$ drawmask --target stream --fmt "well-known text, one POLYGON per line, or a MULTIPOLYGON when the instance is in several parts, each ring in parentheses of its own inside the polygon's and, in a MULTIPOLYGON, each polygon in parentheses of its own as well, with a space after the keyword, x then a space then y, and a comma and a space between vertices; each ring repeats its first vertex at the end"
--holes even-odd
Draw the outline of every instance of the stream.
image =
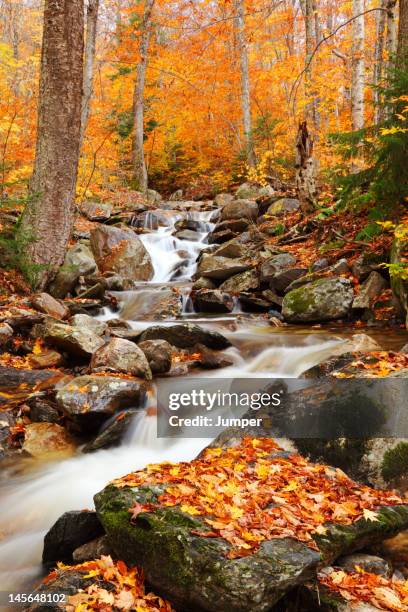
MULTIPOLYGON (((163 298, 163 291, 177 289, 182 297, 182 312, 178 319, 219 330, 234 346, 226 351, 234 363, 231 367, 206 373, 205 377, 253 377, 272 378, 276 377, 297 378, 307 369, 329 357, 344 342, 340 336, 317 330, 275 328, 268 325, 264 318, 250 316, 240 313, 239 303, 232 314, 209 316, 194 313, 189 296, 191 278, 195 271, 197 257, 202 249, 208 246, 205 239, 213 226, 214 210, 165 210, 160 212, 160 224, 157 229, 154 219, 146 215, 145 228, 152 231, 140 235, 151 257, 155 272, 152 282, 141 283, 135 290, 117 293, 119 313, 106 308, 98 317, 104 320, 120 317, 127 320, 134 329, 143 329, 159 323, 148 318, 150 314, 163 298), (186 218, 199 222, 198 241, 181 240, 173 236, 175 222, 186 218)), ((71 458, 52 463, 28 462, 29 466, 4 475, 0 481, 0 514, 2 521, 0 532, 4 537, 0 544, 0 590, 20 590, 42 575, 41 556, 44 535, 64 511, 93 508, 93 495, 104 487, 108 481, 151 463, 191 460, 209 443, 209 439, 157 439, 154 411, 144 410, 135 418, 131 428, 120 447, 88 454, 78 454, 71 458)), ((159 321, 160 325, 175 323, 174 319, 159 321)), ((149 401, 154 406, 154 396, 149 401)))

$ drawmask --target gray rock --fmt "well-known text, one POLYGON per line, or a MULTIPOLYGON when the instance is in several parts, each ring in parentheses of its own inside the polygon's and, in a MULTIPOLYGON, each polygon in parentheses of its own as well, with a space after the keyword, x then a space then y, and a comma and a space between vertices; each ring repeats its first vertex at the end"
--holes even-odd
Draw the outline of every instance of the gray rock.
POLYGON ((214 202, 215 202, 216 206, 222 207, 231 202, 234 198, 235 197, 231 194, 227 193, 221 193, 216 195, 214 202))
POLYGON ((68 307, 47 293, 40 293, 33 296, 31 301, 33 308, 56 319, 65 319, 69 317, 70 311, 68 307))
POLYGON ((100 222, 107 221, 110 217, 112 213, 113 209, 113 205, 109 203, 93 202, 84 202, 80 205, 80 209, 83 215, 84 215, 91 221, 96 222, 100 222))
POLYGON ((162 197, 160 193, 152 189, 148 189, 147 192, 147 199, 149 203, 154 204, 158 204, 162 201, 162 197))
POLYGON ((270 289, 269 289, 262 292, 262 297, 268 301, 271 304, 281 307, 283 302, 283 298, 277 294, 274 290, 270 289))
POLYGON ((329 267, 329 263, 327 259, 323 258, 320 258, 313 263, 312 268, 312 272, 315 272, 323 270, 329 267))
POLYGON ((208 235, 208 243, 212 245, 216 245, 223 244, 230 241, 236 237, 237 233, 228 228, 220 230, 215 230, 208 235))
POLYGON ((186 230, 178 231, 175 235, 179 240, 183 240, 187 241, 196 242, 200 241, 201 237, 199 233, 196 231, 185 229, 186 230))
POLYGON ((101 336, 105 334, 108 328, 108 324, 103 321, 97 319, 86 314, 75 314, 69 321, 70 325, 81 330, 87 330, 93 333, 98 336, 101 336))
POLYGON ((106 426, 102 428, 102 429, 91 442, 87 443, 82 450, 83 453, 88 453, 97 451, 104 448, 109 448, 119 446, 123 438, 133 421, 135 416, 141 411, 133 408, 116 414, 113 420, 109 420, 106 426))
POLYGON ((286 290, 293 282, 302 277, 307 273, 307 270, 303 268, 289 268, 289 269, 278 272, 274 274, 270 282, 271 287, 281 294, 283 294, 286 290))
POLYGON ((0 347, 4 346, 10 341, 13 336, 13 328, 9 325, 6 323, 0 323, 0 347))
POLYGON ((333 274, 338 275, 345 274, 349 274, 351 271, 346 259, 342 258, 337 262, 330 268, 333 274))
POLYGON ((58 391, 56 397, 58 405, 65 414, 85 430, 96 431, 105 420, 126 406, 139 407, 144 400, 146 389, 145 385, 139 381, 120 378, 112 376, 100 376, 90 375, 75 378, 58 391))
POLYGON ((46 318, 44 323, 35 326, 33 332, 36 336, 45 340, 45 342, 63 351, 65 351, 75 356, 82 358, 90 357, 94 352, 104 344, 104 340, 87 328, 80 328, 65 324, 50 318, 46 318))
POLYGON ((261 267, 261 282, 270 282, 274 280, 275 275, 292 267, 296 264, 296 258, 289 253, 282 253, 273 256, 265 261, 261 267))
POLYGON ((151 380, 152 374, 149 364, 142 350, 134 343, 128 340, 119 338, 112 338, 109 342, 97 350, 92 357, 90 367, 92 372, 105 371, 123 373, 151 380))
POLYGON ((364 553, 356 553, 339 558, 336 562, 336 565, 348 572, 355 572, 356 568, 360 568, 369 573, 380 575, 387 578, 391 577, 393 572, 392 565, 386 560, 378 556, 364 553))
POLYGON ((79 564, 101 558, 101 556, 112 556, 113 552, 108 539, 106 535, 103 535, 76 548, 72 554, 73 561, 75 564, 79 564))
POLYGON ((244 218, 240 218, 236 219, 229 219, 222 221, 216 225, 213 231, 216 232, 229 229, 230 231, 239 233, 243 232, 247 229, 249 224, 249 220, 244 218))
POLYGON ((237 199, 228 204, 223 207, 221 214, 221 220, 239 219, 243 219, 256 220, 259 214, 259 209, 257 204, 253 201, 245 199, 237 199))
POLYGON ((235 194, 235 199, 256 199, 264 197, 269 197, 273 196, 275 192, 272 187, 268 185, 264 187, 258 184, 250 182, 245 182, 239 186, 235 194))
POLYGON ((85 510, 83 511, 73 511, 64 513, 55 523, 50 529, 44 537, 43 562, 47 566, 52 566, 59 561, 66 563, 72 562, 72 553, 80 546, 104 534, 104 530, 95 512, 85 510))
POLYGON ((214 255, 216 256, 225 257, 233 259, 239 259, 245 257, 248 253, 248 246, 247 246, 234 238, 226 242, 220 247, 215 250, 214 255))
POLYGON ((194 282, 192 286, 192 290, 209 289, 214 289, 218 286, 209 278, 203 277, 200 277, 194 282))
POLYGON ((186 218, 180 220, 175 223, 175 229, 178 231, 186 230, 190 230, 194 232, 202 232, 206 230, 207 224, 197 220, 186 218))
POLYGON ((183 199, 183 191, 184 190, 180 189, 172 193, 169 198, 169 201, 182 201, 183 199))
POLYGON ((365 309, 369 309, 373 307, 378 297, 387 286, 387 282, 382 275, 375 271, 373 271, 361 286, 360 291, 353 301, 352 308, 356 310, 365 309))
POLYGON ((314 322, 334 320, 345 317, 349 314, 354 295, 352 283, 348 279, 340 278, 329 278, 318 280, 291 291, 285 295, 282 306, 282 315, 286 321, 295 323, 302 322, 314 322))
POLYGON ((297 210, 300 208, 300 204, 299 200, 292 198, 282 198, 277 200, 269 206, 268 211, 267 209, 267 214, 273 216, 280 216, 286 213, 289 213, 297 210))
POLYGON ((198 265, 197 274, 208 278, 219 280, 224 280, 234 275, 249 269, 251 268, 251 264, 247 263, 246 262, 225 257, 210 255, 204 255, 198 265))
POLYGON ((151 280, 154 274, 154 271, 150 256, 139 237, 130 229, 99 225, 91 231, 91 247, 99 268, 103 272, 114 272, 127 278, 134 280, 142 281, 151 280))
POLYGON ((234 363, 222 353, 214 351, 205 346, 201 344, 199 344, 192 348, 192 352, 200 354, 199 360, 200 366, 204 369, 219 369, 231 366, 234 363))
POLYGON ((179 324, 170 326, 154 326, 149 328, 142 333, 139 338, 139 344, 147 340, 152 340, 159 339, 166 340, 172 345, 181 348, 190 348, 197 344, 203 344, 209 348, 218 349, 224 349, 230 347, 231 343, 223 336, 218 332, 202 328, 197 325, 189 324, 179 324))
POLYGON ((156 340, 147 340, 139 342, 138 346, 142 350, 146 357, 152 372, 155 374, 163 374, 170 371, 172 364, 172 356, 173 350, 171 345, 165 340, 158 339, 156 340))
POLYGON ((30 407, 30 411, 29 415, 32 422, 41 422, 58 423, 60 419, 59 413, 56 407, 48 401, 41 398, 33 398, 29 403, 30 407))
POLYGON ((260 281, 258 271, 254 270, 248 270, 239 274, 233 276, 228 279, 221 284, 219 288, 220 290, 236 294, 237 293, 254 290, 258 289, 260 285, 260 281))
POLYGON ((196 312, 211 313, 231 313, 234 307, 234 301, 230 294, 216 289, 202 289, 193 293, 191 296, 196 312))
POLYGON ((76 245, 68 249, 63 265, 58 272, 49 289, 50 293, 56 298, 65 298, 67 294, 72 292, 76 285, 80 276, 85 276, 93 274, 97 272, 97 265, 92 252, 87 245, 78 242, 76 245))

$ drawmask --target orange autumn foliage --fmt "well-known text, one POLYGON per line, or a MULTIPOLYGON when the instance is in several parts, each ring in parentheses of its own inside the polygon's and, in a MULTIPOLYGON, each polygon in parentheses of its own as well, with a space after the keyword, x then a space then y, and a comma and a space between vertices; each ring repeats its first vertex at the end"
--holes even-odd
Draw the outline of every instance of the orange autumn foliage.
POLYGON ((208 529, 194 533, 206 537, 222 537, 232 545, 229 556, 233 558, 249 555, 257 549, 262 541, 277 538, 291 537, 306 543, 311 548, 318 549, 314 536, 325 533, 330 522, 348 525, 358 520, 377 521, 376 509, 380 506, 391 506, 403 503, 401 498, 391 492, 375 490, 354 482, 340 470, 323 465, 314 464, 299 455, 286 457, 278 454, 282 451, 273 439, 258 439, 246 438, 235 448, 207 448, 200 458, 187 463, 148 465, 145 469, 128 475, 112 482, 117 487, 138 487, 151 484, 165 484, 165 491, 158 497, 158 504, 135 504, 129 511, 134 521, 141 512, 150 512, 159 507, 178 507, 182 512, 202 518, 208 529))

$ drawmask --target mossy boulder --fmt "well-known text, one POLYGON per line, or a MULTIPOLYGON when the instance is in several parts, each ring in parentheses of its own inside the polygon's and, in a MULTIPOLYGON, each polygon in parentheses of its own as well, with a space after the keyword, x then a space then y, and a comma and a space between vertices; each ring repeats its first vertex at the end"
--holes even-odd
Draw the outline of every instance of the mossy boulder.
POLYGON ((282 308, 282 315, 287 322, 295 323, 328 321, 343 318, 349 315, 354 296, 353 287, 351 281, 347 279, 338 277, 333 278, 323 278, 288 292, 284 298, 282 308))

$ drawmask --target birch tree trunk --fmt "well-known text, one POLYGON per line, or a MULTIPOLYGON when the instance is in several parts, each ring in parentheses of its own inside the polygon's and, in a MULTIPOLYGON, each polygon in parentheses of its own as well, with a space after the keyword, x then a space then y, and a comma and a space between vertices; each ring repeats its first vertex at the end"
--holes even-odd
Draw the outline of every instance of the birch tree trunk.
POLYGON ((90 112, 90 105, 93 92, 94 66, 96 45, 97 27, 99 7, 99 0, 88 0, 86 24, 86 36, 84 58, 83 93, 82 100, 81 119, 80 150, 81 150, 88 121, 90 112))
POLYGON ((387 58, 387 68, 391 67, 390 66, 390 61, 396 53, 397 49, 397 20, 396 16, 397 10, 397 0, 386 0, 387 15, 386 19, 387 23, 386 48, 387 58))
POLYGON ((34 170, 30 187, 31 197, 22 216, 18 237, 19 243, 24 245, 23 261, 30 266, 30 279, 34 288, 42 289, 52 280, 63 261, 73 225, 75 205, 75 188, 78 168, 83 72, 84 5, 82 0, 45 0, 40 81, 37 138, 34 170))
POLYGON ((353 16, 354 16, 352 32, 353 37, 352 54, 352 77, 351 96, 352 118, 352 126, 353 130, 361 130, 364 126, 364 99, 365 77, 364 45, 365 33, 364 9, 364 0, 353 0, 353 16))
POLYGON ((315 94, 313 90, 313 79, 311 59, 314 50, 319 41, 320 31, 317 14, 317 9, 315 0, 301 0, 300 4, 305 24, 305 92, 306 102, 305 113, 307 120, 313 123, 314 128, 317 128, 319 123, 317 109, 317 102, 315 94))
POLYGON ((252 136, 251 104, 250 97, 250 88, 249 65, 247 42, 245 27, 245 13, 244 0, 234 0, 234 5, 236 29, 236 36, 238 45, 240 60, 241 84, 241 100, 244 135, 244 140, 246 148, 247 162, 250 167, 255 167, 256 161, 252 136))
POLYGON ((383 10, 378 11, 376 17, 376 34, 375 53, 374 64, 373 83, 374 87, 373 91, 374 113, 374 122, 378 123, 381 115, 380 100, 380 93, 378 88, 381 84, 383 76, 383 66, 384 44, 386 17, 386 6, 387 0, 381 0, 381 7, 383 10))
POLYGON ((313 140, 309 133, 306 120, 299 124, 296 143, 296 187, 297 195, 301 204, 301 208, 304 213, 308 213, 314 210, 317 195, 316 180, 316 166, 313 154, 313 140))
POLYGON ((143 192, 147 192, 148 186, 148 177, 144 149, 144 94, 146 75, 146 71, 148 63, 148 54, 151 35, 151 19, 154 6, 156 0, 145 0, 143 20, 141 26, 140 59, 136 69, 136 78, 134 90, 133 110, 134 115, 133 163, 135 180, 138 188, 143 192))

